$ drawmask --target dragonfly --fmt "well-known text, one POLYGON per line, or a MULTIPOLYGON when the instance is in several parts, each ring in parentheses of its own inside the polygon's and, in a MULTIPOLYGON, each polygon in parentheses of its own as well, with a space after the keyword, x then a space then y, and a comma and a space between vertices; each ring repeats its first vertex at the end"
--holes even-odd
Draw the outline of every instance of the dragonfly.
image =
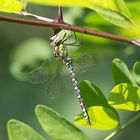
MULTIPOLYGON (((52 46, 53 56, 63 64, 65 65, 68 70, 74 90, 75 93, 79 102, 80 106, 82 110, 83 115, 86 119, 88 125, 91 125, 90 118, 86 107, 84 103, 84 101, 81 95, 81 92, 78 86, 78 83, 75 72, 74 71, 72 58, 70 57, 67 46, 78 46, 76 36, 74 32, 74 36, 76 41, 72 43, 67 43, 67 42, 71 37, 72 39, 72 32, 71 34, 67 36, 67 34, 65 30, 62 38, 61 36, 60 38, 59 33, 55 34, 52 37, 51 35, 50 42, 50 46, 52 46)), ((39 78, 43 81, 42 79, 45 77, 45 72, 39 71, 41 72, 39 73, 44 73, 44 75, 42 74, 43 75, 39 78)), ((54 71, 56 70, 52 71, 52 69, 50 69, 50 72, 54 74, 54 71)), ((34 75, 36 71, 38 71, 39 70, 35 70, 33 71, 34 75)), ((32 71, 30 74, 32 75, 32 71)), ((52 64, 50 63, 49 63, 50 65, 52 64)), ((56 69, 54 68, 53 66, 53 69, 56 69)), ((39 79, 38 76, 37 79, 39 79)), ((49 67, 48 65, 47 67, 49 67)), ((43 70, 45 71, 45 69, 43 70)))

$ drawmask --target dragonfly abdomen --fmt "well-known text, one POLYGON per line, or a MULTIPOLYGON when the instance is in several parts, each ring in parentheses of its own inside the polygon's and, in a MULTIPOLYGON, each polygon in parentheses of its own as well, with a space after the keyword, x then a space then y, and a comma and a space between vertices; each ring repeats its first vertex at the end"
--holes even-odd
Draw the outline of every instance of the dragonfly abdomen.
POLYGON ((72 60, 68 55, 66 59, 65 57, 65 60, 64 60, 68 68, 71 78, 72 83, 74 87, 74 90, 78 99, 80 106, 82 110, 83 114, 86 119, 88 124, 90 125, 90 123, 91 125, 90 120, 86 107, 85 107, 83 99, 80 93, 80 89, 79 89, 77 80, 73 69, 72 60))

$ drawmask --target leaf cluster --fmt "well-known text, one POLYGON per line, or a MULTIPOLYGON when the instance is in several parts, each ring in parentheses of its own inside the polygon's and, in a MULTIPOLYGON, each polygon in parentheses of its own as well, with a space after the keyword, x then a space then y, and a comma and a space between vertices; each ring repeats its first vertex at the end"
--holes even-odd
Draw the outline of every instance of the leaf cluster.
MULTIPOLYGON (((140 110, 140 89, 138 85, 139 81, 138 79, 139 75, 137 79, 133 78, 140 74, 137 71, 140 65, 140 62, 135 62, 132 75, 124 62, 118 59, 114 59, 112 65, 112 71, 115 83, 115 85, 112 89, 107 100, 104 95, 100 89, 95 85, 89 81, 85 80, 80 83, 79 85, 81 92, 83 99, 84 97, 85 104, 88 110, 89 118, 90 116, 91 125, 87 124, 86 120, 81 113, 75 117, 75 124, 92 129, 94 128, 100 130, 105 130, 118 129, 121 127, 119 114, 117 112, 118 109, 132 112, 140 110)), ((46 133, 52 138, 56 140, 68 140, 72 139, 81 140, 88 140, 89 138, 78 128, 59 114, 53 110, 46 106, 42 105, 37 105, 35 109, 35 113, 38 120, 41 126, 46 133)), ((13 120, 9 120, 7 127, 8 131, 9 140, 29 140, 34 139, 41 140, 46 139, 34 130, 29 126, 17 120, 13 120)))

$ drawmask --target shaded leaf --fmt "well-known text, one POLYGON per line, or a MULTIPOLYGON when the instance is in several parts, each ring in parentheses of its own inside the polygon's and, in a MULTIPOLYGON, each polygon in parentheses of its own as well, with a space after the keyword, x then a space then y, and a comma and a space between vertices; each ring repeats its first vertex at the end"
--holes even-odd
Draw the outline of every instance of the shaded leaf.
POLYGON ((58 140, 88 140, 87 136, 79 129, 69 122, 59 115, 58 113, 51 109, 47 107, 42 105, 38 105, 35 110, 36 115, 41 125, 45 132, 53 138, 53 139, 58 140))
POLYGON ((140 84, 140 61, 138 61, 134 64, 133 69, 133 73, 132 73, 136 81, 140 84))
POLYGON ((20 12, 22 9, 22 5, 20 1, 18 0, 0 0, 0 11, 3 12, 20 12))
POLYGON ((104 95, 100 89, 89 81, 87 80, 83 80, 85 81, 80 82, 79 86, 81 93, 82 96, 84 100, 84 102, 86 106, 86 107, 97 106, 99 105, 104 106, 108 106, 108 103, 104 95))
POLYGON ((112 65, 112 71, 115 82, 115 84, 124 83, 131 83, 135 85, 137 85, 135 81, 129 71, 129 70, 124 62, 119 59, 114 59, 112 65))
POLYGON ((9 140, 45 140, 45 138, 44 138, 29 126, 25 124, 24 123, 17 120, 11 119, 13 120, 8 121, 7 127, 8 131, 8 134, 9 140))
POLYGON ((126 83, 123 83, 116 85, 112 90, 109 97, 109 104, 114 107, 114 108, 119 109, 130 111, 139 111, 140 109, 140 88, 139 88, 136 86, 132 84, 126 83))

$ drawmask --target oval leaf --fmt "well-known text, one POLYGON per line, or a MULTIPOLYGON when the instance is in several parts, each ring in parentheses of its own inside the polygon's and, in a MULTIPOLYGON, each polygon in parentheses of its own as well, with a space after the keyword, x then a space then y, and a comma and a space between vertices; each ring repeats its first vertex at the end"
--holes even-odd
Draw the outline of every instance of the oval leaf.
POLYGON ((28 73, 32 70, 39 66, 46 60, 51 57, 51 52, 50 47, 46 41, 42 39, 38 38, 33 38, 24 42, 19 45, 12 51, 11 55, 10 59, 11 57, 10 71, 13 76, 18 80, 22 81, 26 81, 27 79, 27 73, 28 73))
POLYGON ((60 5, 65 6, 87 7, 97 12, 103 17, 114 24, 123 27, 127 27, 129 25, 133 25, 133 21, 129 12, 124 2, 124 0, 92 0, 79 0, 71 2, 72 1, 60 0, 62 1, 54 0, 40 0, 42 1, 34 0, 30 0, 28 1, 34 3, 39 4, 43 4, 56 6, 60 5))
POLYGON ((114 59, 112 65, 112 71, 113 75, 116 85, 120 83, 131 83, 137 86, 136 82, 133 78, 129 71, 129 70, 124 62, 119 59, 114 59))
POLYGON ((119 109, 130 111, 139 111, 140 109, 140 88, 139 88, 136 86, 132 84, 124 83, 120 83, 122 84, 119 84, 113 88, 109 97, 109 104, 114 107, 114 108, 119 109))
POLYGON ((86 127, 99 129, 102 130, 107 130, 112 129, 117 127, 119 123, 119 118, 117 113, 108 103, 104 95, 100 89, 89 81, 85 80, 80 83, 79 88, 80 88, 82 97, 83 97, 85 106, 88 108, 88 113, 90 120, 91 125, 90 126, 88 125, 85 117, 83 117, 83 113, 82 113, 75 117, 75 123, 86 127), (105 119, 105 123, 104 121, 105 119))
POLYGON ((0 11, 3 12, 20 12, 22 9, 22 5, 20 1, 18 0, 0 0, 0 11))
POLYGON ((81 114, 77 116, 76 115, 75 122, 75 123, 79 125, 88 127, 89 128, 95 128, 101 130, 108 130, 116 128, 119 126, 119 117, 116 111, 111 107, 95 106, 91 106, 93 107, 88 108, 88 113, 90 117, 91 125, 88 125, 86 122, 85 117, 84 119, 82 114, 81 114))
POLYGON ((133 73, 132 73, 134 77, 138 84, 139 83, 140 85, 140 61, 138 61, 134 64, 133 69, 133 73))
POLYGON ((8 121, 7 127, 8 131, 8 134, 9 140, 45 140, 45 138, 44 138, 29 126, 17 120, 11 119, 13 120, 8 121))
POLYGON ((38 105, 35 110, 36 115, 41 125, 45 132, 49 135, 54 139, 59 140, 88 140, 87 136, 79 129, 69 122, 59 115, 58 113, 51 109, 47 107, 42 105, 38 105))

